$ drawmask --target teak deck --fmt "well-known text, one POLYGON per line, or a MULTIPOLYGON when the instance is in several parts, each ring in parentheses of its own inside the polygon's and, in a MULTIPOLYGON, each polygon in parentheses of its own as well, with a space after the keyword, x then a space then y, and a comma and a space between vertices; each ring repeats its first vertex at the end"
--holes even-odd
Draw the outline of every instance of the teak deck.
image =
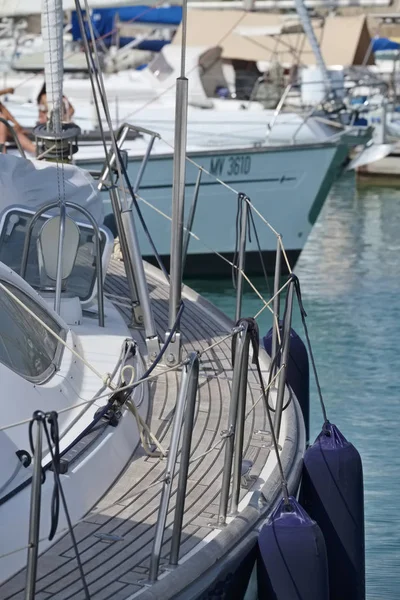
MULTIPOLYGON (((165 460, 149 458, 139 445, 124 472, 110 490, 74 529, 91 597, 95 600, 123 600, 141 590, 149 572, 149 562, 159 505, 162 479, 165 469, 165 460)), ((191 460, 211 449, 221 437, 221 431, 227 430, 232 375, 230 338, 202 354, 191 454, 191 460)), ((225 447, 221 443, 217 448, 190 463, 180 554, 181 558, 188 553, 216 527, 225 447)), ((81 600, 84 596, 71 540, 68 532, 39 558, 36 591, 36 600, 81 600)), ((193 350, 203 350, 229 333, 232 323, 218 311, 190 290, 184 288, 185 307, 181 323, 183 338, 183 355, 193 350)), ((164 447, 168 448, 175 405, 181 373, 177 371, 162 375, 150 383, 150 407, 147 422, 164 447)), ((257 404, 246 420, 244 444, 244 458, 252 461, 251 475, 257 478, 266 462, 270 448, 270 438, 262 401, 257 404)), ((163 341, 168 319, 168 286, 154 268, 146 267, 157 328, 163 341)), ((123 263, 112 260, 106 284, 107 292, 122 296, 128 296, 123 263)), ((23 599, 26 573, 22 571, 0 587, 0 597, 4 600, 23 599)), ((161 572, 168 563, 178 466, 175 475, 160 563, 161 572)), ((248 384, 247 413, 260 396, 260 387, 250 367, 248 384)), ((143 339, 143 331, 132 330, 133 337, 143 339)), ((242 498, 247 490, 241 489, 242 498)))

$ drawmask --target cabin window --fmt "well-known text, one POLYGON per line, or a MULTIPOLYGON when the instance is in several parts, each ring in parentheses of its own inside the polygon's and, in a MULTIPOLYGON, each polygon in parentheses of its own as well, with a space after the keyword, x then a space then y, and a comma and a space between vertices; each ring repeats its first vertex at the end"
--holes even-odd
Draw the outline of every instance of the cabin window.
MULTIPOLYGON (((96 279, 94 234, 91 226, 87 224, 78 222, 80 233, 80 243, 73 270, 66 283, 66 292, 71 296, 78 296, 82 302, 87 302, 94 295, 96 279)), ((22 208, 10 208, 2 218, 0 226, 0 262, 5 264, 17 273, 21 273, 21 268, 24 244, 33 213, 22 208)), ((35 289, 41 290, 41 284, 38 261, 37 241, 41 228, 48 218, 43 216, 36 223, 33 230, 29 251, 27 269, 24 279, 35 289)), ((101 239, 101 251, 102 255, 108 240, 106 233, 100 229, 101 239)), ((49 282, 49 286, 55 286, 54 282, 49 282)))
MULTIPOLYGON (((16 373, 28 380, 37 383, 42 383, 54 373, 61 358, 62 350, 62 344, 40 323, 35 319, 11 296, 0 286, 0 361, 16 373)), ((36 303, 31 297, 15 286, 5 281, 0 282, 5 287, 29 309, 36 315, 54 332, 59 336, 64 337, 63 329, 49 314, 46 310, 36 303)))

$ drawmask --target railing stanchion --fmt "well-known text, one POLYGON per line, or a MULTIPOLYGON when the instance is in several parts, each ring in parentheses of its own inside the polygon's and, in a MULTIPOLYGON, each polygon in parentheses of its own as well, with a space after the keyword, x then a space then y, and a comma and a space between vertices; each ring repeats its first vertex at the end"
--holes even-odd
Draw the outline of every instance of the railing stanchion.
POLYGON ((282 416, 287 370, 287 364, 289 356, 291 323, 294 292, 294 282, 290 281, 286 302, 286 306, 287 308, 283 325, 282 342, 282 349, 280 363, 281 371, 278 377, 278 386, 275 410, 274 427, 277 439, 279 438, 282 416))
POLYGON ((36 434, 36 441, 34 451, 34 460, 31 490, 30 511, 29 527, 28 550, 27 566, 26 573, 25 600, 34 600, 35 595, 38 553, 40 525, 41 492, 42 478, 42 436, 43 432, 41 419, 37 418, 35 421, 37 429, 36 434))
MULTIPOLYGON (((169 450, 166 467, 164 483, 162 489, 160 505, 150 561, 150 569, 149 578, 150 582, 156 582, 158 575, 160 556, 172 487, 178 452, 179 443, 184 417, 189 421, 193 418, 196 395, 199 366, 197 353, 193 352, 189 357, 188 363, 183 366, 182 378, 177 400, 169 450)), ((184 452, 190 452, 190 446, 192 430, 188 421, 185 428, 186 435, 182 443, 181 468, 188 469, 189 456, 184 456, 184 452)), ((180 524, 179 529, 180 530, 183 517, 184 499, 186 488, 186 482, 184 486, 180 476, 179 481, 181 485, 180 490, 178 485, 177 511, 175 515, 180 524)), ((175 540, 174 557, 179 553, 180 531, 179 532, 179 540, 175 540)), ((174 529, 176 534, 177 525, 174 529)))
POLYGON ((241 318, 241 314, 243 291, 243 275, 245 268, 246 246, 247 228, 248 212, 249 208, 247 199, 244 194, 239 194, 239 200, 242 204, 241 209, 240 236, 239 255, 236 284, 237 291, 236 296, 236 302, 235 323, 241 318))
MULTIPOLYGON (((275 267, 274 284, 273 316, 272 334, 271 347, 271 362, 275 357, 277 352, 278 344, 278 335, 280 312, 280 294, 278 294, 280 287, 281 265, 281 248, 280 235, 277 240, 276 257, 275 267)), ((276 361, 275 360, 275 366, 273 370, 272 377, 275 373, 277 368, 276 361)))
POLYGON ((231 399, 230 407, 229 411, 227 436, 225 446, 225 451, 223 475, 221 489, 219 511, 218 521, 219 525, 225 525, 228 507, 230 483, 232 471, 233 456, 235 445, 235 438, 239 408, 240 393, 241 389, 242 371, 244 367, 247 371, 248 365, 248 353, 249 349, 248 330, 248 324, 243 321, 241 330, 237 335, 235 346, 235 363, 233 369, 233 375, 231 399))
POLYGON ((174 566, 178 564, 184 510, 191 445, 194 421, 196 396, 197 396, 199 368, 199 359, 196 353, 192 353, 190 357, 190 363, 189 368, 191 371, 187 392, 187 403, 185 413, 184 426, 181 450, 181 456, 177 489, 177 494, 175 506, 175 513, 172 537, 170 559, 170 565, 174 566))
POLYGON ((242 473, 243 449, 244 433, 248 376, 249 344, 250 342, 249 335, 246 335, 243 342, 243 350, 240 358, 241 362, 238 365, 238 371, 240 368, 240 379, 237 391, 238 397, 238 410, 235 430, 233 470, 232 483, 232 492, 231 513, 236 514, 238 510, 242 473))

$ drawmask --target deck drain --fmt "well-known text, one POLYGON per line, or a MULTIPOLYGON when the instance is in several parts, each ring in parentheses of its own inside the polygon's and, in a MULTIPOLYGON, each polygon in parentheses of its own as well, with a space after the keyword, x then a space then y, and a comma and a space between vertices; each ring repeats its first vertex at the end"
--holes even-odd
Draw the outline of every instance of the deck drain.
POLYGON ((122 541, 125 539, 121 536, 107 533, 96 533, 93 535, 101 540, 99 541, 110 543, 118 541, 122 541))

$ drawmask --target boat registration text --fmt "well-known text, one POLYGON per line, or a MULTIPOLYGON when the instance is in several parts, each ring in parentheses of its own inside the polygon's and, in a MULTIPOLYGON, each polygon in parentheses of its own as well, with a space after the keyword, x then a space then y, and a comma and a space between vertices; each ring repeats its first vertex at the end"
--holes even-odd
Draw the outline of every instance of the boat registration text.
POLYGON ((251 169, 251 155, 234 155, 232 156, 220 156, 212 158, 210 164, 210 173, 215 176, 229 176, 246 175, 250 173, 251 169))

